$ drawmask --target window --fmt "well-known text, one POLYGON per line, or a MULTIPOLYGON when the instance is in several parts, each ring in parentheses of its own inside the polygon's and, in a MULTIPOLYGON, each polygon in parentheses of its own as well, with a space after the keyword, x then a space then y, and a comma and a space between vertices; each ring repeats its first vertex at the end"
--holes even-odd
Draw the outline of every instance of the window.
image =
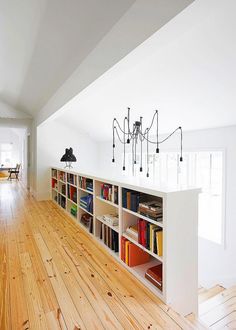
MULTIPOLYGON (((165 152, 158 154, 153 154, 149 155, 150 162, 149 167, 150 179, 156 182, 172 185, 178 185, 197 186, 202 188, 202 192, 199 196, 199 236, 220 244, 223 242, 223 214, 224 210, 223 205, 223 151, 201 151, 199 152, 187 152, 183 154, 184 158, 184 162, 179 163, 179 155, 175 152, 165 152)), ((146 168, 142 174, 136 169, 131 167, 127 169, 127 174, 132 174, 144 177, 146 173, 146 168)), ((129 159, 125 164, 131 164, 131 155, 129 155, 129 159)), ((146 158, 145 156, 144 163, 146 164, 146 158)))
POLYGON ((12 150, 13 148, 11 143, 4 143, 0 144, 0 165, 3 165, 4 167, 8 167, 12 166, 12 150))

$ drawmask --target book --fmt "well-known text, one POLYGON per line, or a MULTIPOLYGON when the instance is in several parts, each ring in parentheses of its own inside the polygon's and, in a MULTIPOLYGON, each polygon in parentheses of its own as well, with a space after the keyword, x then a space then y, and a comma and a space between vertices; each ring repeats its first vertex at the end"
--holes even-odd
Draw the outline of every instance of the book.
POLYGON ((149 262, 150 258, 150 255, 134 244, 132 243, 131 242, 128 246, 128 264, 131 268, 132 267, 149 262))
POLYGON ((127 189, 123 188, 122 191, 122 204, 123 208, 127 208, 127 200, 126 195, 127 189))
POLYGON ((152 225, 148 222, 147 221, 146 230, 146 247, 149 251, 150 249, 150 225, 152 225))
POLYGON ((148 280, 157 287, 162 290, 162 264, 159 264, 155 266, 148 269, 145 274, 145 278, 148 280))
POLYGON ((125 243, 125 262, 128 266, 129 264, 129 246, 131 243, 131 242, 127 240, 125 243))
POLYGON ((141 244, 141 233, 142 227, 141 229, 142 224, 141 226, 142 221, 145 221, 141 219, 138 219, 138 243, 141 244))
POLYGON ((121 239, 121 259, 124 263, 125 261, 125 242, 128 241, 125 237, 122 236, 121 239))
POLYGON ((127 200, 127 209, 131 209, 131 192, 129 191, 127 191, 126 196, 127 194, 126 198, 127 200))
POLYGON ((116 213, 112 214, 106 214, 102 216, 102 219, 108 223, 113 226, 117 226, 119 223, 119 221, 118 214, 114 214, 116 213))
POLYGON ((157 248, 157 252, 158 256, 162 256, 163 254, 163 231, 161 230, 159 231, 157 231, 156 234, 157 248))
POLYGON ((130 226, 126 229, 126 233, 138 242, 138 224, 134 224, 136 225, 130 226))

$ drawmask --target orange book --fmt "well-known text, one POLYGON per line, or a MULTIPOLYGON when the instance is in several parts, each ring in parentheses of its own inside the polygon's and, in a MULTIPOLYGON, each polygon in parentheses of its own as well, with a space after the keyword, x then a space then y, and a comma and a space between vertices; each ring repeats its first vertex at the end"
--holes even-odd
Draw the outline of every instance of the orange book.
POLYGON ((131 242, 127 240, 125 243, 125 262, 128 266, 129 264, 129 245, 131 245, 131 242))
POLYGON ((127 209, 131 209, 131 192, 127 192, 127 209))
POLYGON ((128 264, 131 268, 132 267, 149 262, 150 258, 150 255, 134 244, 132 243, 130 243, 128 247, 128 264))
POLYGON ((163 254, 163 231, 157 231, 156 234, 157 248, 157 252, 158 256, 162 256, 163 254))

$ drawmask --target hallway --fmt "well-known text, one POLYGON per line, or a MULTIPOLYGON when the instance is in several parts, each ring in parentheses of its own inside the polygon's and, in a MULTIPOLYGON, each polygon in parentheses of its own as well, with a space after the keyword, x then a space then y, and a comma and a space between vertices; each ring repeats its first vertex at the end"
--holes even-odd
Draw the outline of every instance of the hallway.
POLYGON ((0 329, 102 329, 193 329, 192 325, 165 305, 138 282, 111 257, 84 231, 80 228, 51 201, 37 202, 29 196, 19 182, 2 182, 0 184, 0 261, 1 273, 0 290, 0 329))

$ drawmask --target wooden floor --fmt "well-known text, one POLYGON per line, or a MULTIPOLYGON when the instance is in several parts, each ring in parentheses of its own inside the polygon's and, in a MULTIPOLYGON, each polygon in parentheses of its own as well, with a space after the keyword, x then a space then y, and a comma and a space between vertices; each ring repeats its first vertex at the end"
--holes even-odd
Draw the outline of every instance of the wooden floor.
POLYGON ((51 201, 37 202, 28 195, 20 183, 12 182, 0 182, 0 329, 25 329, 115 329, 197 329, 189 321, 181 317, 154 296, 128 272, 118 263, 83 230, 51 201))
POLYGON ((210 289, 203 291, 200 296, 199 313, 199 317, 202 323, 209 329, 215 330, 232 329, 236 330, 236 286, 226 289, 222 286, 216 285, 210 289))

